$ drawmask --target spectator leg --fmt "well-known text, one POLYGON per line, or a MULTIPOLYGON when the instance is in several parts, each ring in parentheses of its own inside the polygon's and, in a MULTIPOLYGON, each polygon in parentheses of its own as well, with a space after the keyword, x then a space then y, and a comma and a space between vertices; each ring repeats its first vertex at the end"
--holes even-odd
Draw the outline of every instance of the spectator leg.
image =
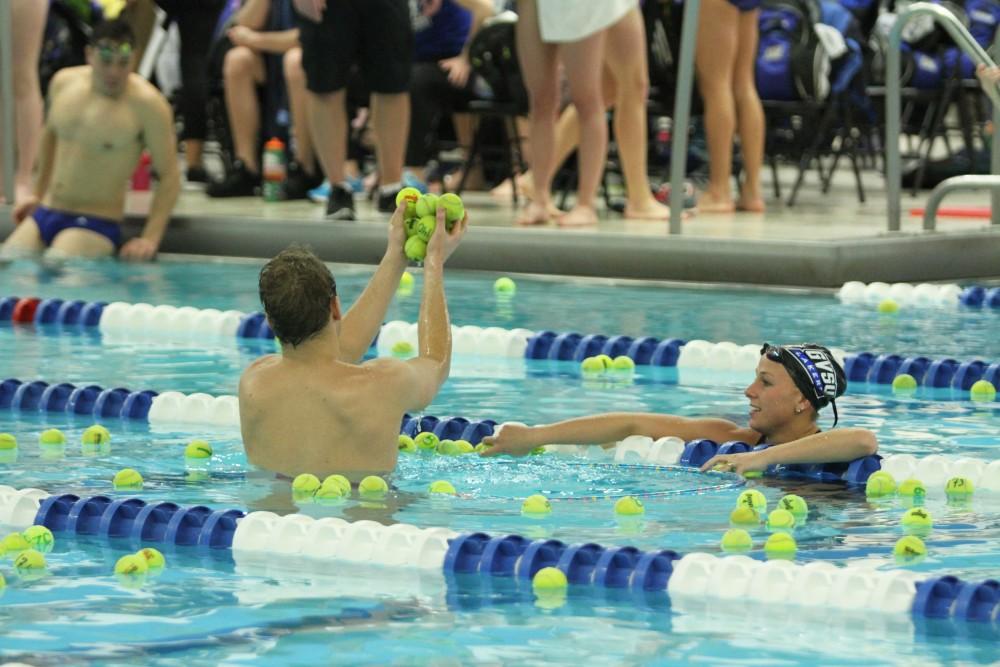
POLYGON ((236 158, 242 161, 251 173, 260 174, 259 160, 257 154, 258 136, 260 129, 260 105, 257 94, 257 86, 265 84, 266 76, 262 57, 246 47, 238 46, 227 51, 224 61, 223 70, 227 111, 230 124, 236 158))
POLYGON ((738 206, 743 211, 764 212, 764 203, 760 180, 764 154, 765 124, 763 108, 755 86, 755 67, 758 44, 758 30, 759 10, 739 12, 739 40, 733 82, 733 95, 735 102, 744 174, 738 206))
POLYGON ((307 108, 309 117, 309 125, 313 137, 316 154, 327 178, 333 184, 343 184, 346 179, 345 171, 348 137, 348 122, 346 108, 346 88, 334 92, 322 94, 309 92, 307 108))
POLYGON ((401 183, 405 149, 409 132, 410 114, 410 93, 373 93, 371 97, 373 122, 375 137, 375 150, 381 185, 385 186, 401 183))
POLYGON ((309 175, 315 175, 317 171, 317 164, 307 110, 308 105, 305 73, 302 67, 302 51, 300 47, 296 47, 285 53, 283 59, 284 75, 288 93, 292 125, 291 130, 295 146, 295 157, 298 162, 309 175))

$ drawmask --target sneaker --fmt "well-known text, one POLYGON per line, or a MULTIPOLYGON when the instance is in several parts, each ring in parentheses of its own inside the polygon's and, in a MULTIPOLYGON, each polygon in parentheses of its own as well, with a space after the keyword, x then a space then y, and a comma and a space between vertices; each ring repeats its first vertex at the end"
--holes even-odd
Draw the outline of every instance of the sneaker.
POLYGON ((327 202, 326 213, 325 218, 335 220, 355 220, 355 215, 353 196, 352 192, 341 185, 331 185, 330 192, 327 202))
POLYGON ((396 199, 399 192, 402 188, 389 190, 388 192, 378 189, 377 196, 377 203, 376 205, 379 212, 386 213, 394 213, 397 207, 396 199))
POLYGON ((292 161, 288 166, 286 179, 284 189, 286 200, 306 199, 311 190, 322 184, 323 180, 321 174, 310 174, 305 171, 299 163, 292 161))
POLYGON ((331 185, 328 180, 324 180, 320 185, 308 191, 307 195, 310 200, 317 203, 323 203, 327 202, 331 189, 331 185))
POLYGON ((426 194, 428 191, 428 187, 427 183, 419 179, 411 171, 403 171, 402 182, 403 187, 414 187, 422 194, 426 194))
POLYGON ((208 183, 208 176, 206 171, 203 167, 193 166, 186 169, 186 181, 192 183, 208 183))
POLYGON ((242 161, 236 160, 223 180, 209 183, 206 189, 206 195, 216 198, 256 196, 260 194, 260 185, 261 179, 259 174, 250 171, 242 161))

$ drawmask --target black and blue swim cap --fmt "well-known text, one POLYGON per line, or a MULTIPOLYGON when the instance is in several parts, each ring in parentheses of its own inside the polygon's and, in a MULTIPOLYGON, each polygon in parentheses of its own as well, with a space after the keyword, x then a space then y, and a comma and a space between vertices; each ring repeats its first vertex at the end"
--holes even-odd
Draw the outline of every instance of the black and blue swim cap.
POLYGON ((829 404, 833 406, 835 427, 839 418, 835 400, 846 391, 847 383, 845 371, 828 348, 814 344, 775 346, 765 343, 761 350, 761 355, 784 366, 798 389, 817 411, 829 404))

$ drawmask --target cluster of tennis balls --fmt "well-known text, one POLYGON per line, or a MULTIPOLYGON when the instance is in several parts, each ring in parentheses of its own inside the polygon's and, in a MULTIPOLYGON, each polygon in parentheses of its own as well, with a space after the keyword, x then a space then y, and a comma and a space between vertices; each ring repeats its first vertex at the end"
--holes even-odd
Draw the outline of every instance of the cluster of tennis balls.
POLYGON ((445 456, 456 456, 480 452, 488 449, 488 445, 481 443, 475 446, 464 440, 439 439, 434 433, 424 431, 411 438, 404 434, 398 436, 398 448, 400 453, 408 454, 417 453, 434 453, 445 456))
POLYGON ((162 553, 154 548, 148 547, 139 550, 133 554, 128 554, 119 558, 114 567, 114 573, 123 579, 128 579, 132 583, 141 582, 146 574, 157 574, 165 567, 166 562, 162 553))
MULTIPOLYGON (((295 477, 292 483, 293 494, 297 500, 334 501, 350 496, 352 487, 351 483, 345 475, 335 474, 329 475, 321 481, 317 476, 310 473, 302 473, 295 477)), ((386 495, 389 489, 387 482, 379 476, 371 475, 362 479, 358 486, 359 496, 365 499, 381 499, 386 495)))
MULTIPOLYGON (((31 578, 43 572, 46 567, 46 562, 43 554, 48 553, 53 548, 54 538, 51 531, 46 526, 37 525, 29 527, 22 532, 16 532, 6 535, 0 542, 0 558, 10 558, 13 562, 14 569, 23 578, 31 578)), ((6 583, 4 577, 0 573, 0 589, 4 588, 6 583)))
POLYGON ((594 356, 585 358, 581 363, 581 372, 585 375, 591 376, 603 374, 611 372, 633 372, 635 368, 635 364, 634 360, 627 356, 621 355, 612 359, 609 355, 601 354, 594 356))
POLYGON ((768 558, 794 558, 798 544, 789 532, 806 521, 809 509, 808 505, 802 497, 792 494, 785 495, 779 500, 775 509, 767 513, 767 498, 759 491, 751 489, 744 491, 738 496, 735 509, 730 514, 731 529, 724 534, 721 541, 722 550, 729 552, 747 552, 753 547, 753 540, 746 528, 757 528, 763 522, 772 533, 765 542, 764 548, 768 558))
MULTIPOLYGON (((909 499, 915 504, 921 504, 927 493, 927 489, 923 482, 914 478, 907 479, 898 484, 891 474, 880 470, 871 474, 866 482, 865 490, 867 498, 885 498, 897 495, 909 499)), ((946 482, 944 490, 948 499, 954 501, 965 501, 971 498, 975 490, 973 482, 965 477, 957 476, 951 478, 946 482)))
POLYGON ((416 188, 408 187, 401 189, 396 198, 397 208, 405 202, 404 223, 407 239, 404 245, 404 252, 407 258, 415 262, 422 262, 426 255, 427 246, 435 230, 437 222, 436 216, 439 207, 444 209, 446 229, 450 232, 456 222, 462 220, 465 215, 465 207, 460 197, 452 192, 439 196, 432 194, 421 194, 416 188))

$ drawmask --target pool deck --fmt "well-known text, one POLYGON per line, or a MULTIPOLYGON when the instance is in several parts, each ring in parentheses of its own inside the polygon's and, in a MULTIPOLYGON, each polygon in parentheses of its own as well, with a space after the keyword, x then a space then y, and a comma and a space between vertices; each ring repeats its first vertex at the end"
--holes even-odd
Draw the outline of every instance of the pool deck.
MULTIPOLYGON (((814 172, 809 175, 793 208, 769 199, 767 214, 699 214, 685 221, 682 235, 669 235, 667 223, 626 220, 614 213, 603 213, 596 228, 570 229, 548 226, 526 228, 515 225, 516 212, 509 199, 497 199, 486 193, 469 193, 464 197, 472 221, 467 237, 448 265, 456 268, 614 278, 825 287, 836 287, 849 280, 899 282, 982 279, 1000 276, 1000 229, 990 227, 989 219, 939 218, 937 232, 922 232, 922 218, 908 215, 909 208, 923 205, 927 192, 913 198, 904 193, 902 232, 886 232, 885 193, 880 174, 864 172, 868 201, 859 204, 848 171, 839 171, 828 194, 820 193, 814 172)), ((387 215, 377 213, 367 202, 358 201, 358 222, 333 222, 322 219, 323 206, 304 201, 270 204, 254 198, 212 200, 196 189, 185 189, 161 249, 165 252, 268 258, 293 241, 309 244, 327 262, 376 263, 385 248, 387 215)), ((149 193, 132 193, 129 203, 128 232, 138 231, 149 193)), ((989 206, 987 193, 956 193, 945 199, 944 206, 989 206)), ((10 230, 9 207, 0 207, 0 238, 10 230)), ((785 168, 780 173, 785 197, 794 174, 785 168)), ((770 182, 765 181, 765 192, 771 196, 770 182)))

